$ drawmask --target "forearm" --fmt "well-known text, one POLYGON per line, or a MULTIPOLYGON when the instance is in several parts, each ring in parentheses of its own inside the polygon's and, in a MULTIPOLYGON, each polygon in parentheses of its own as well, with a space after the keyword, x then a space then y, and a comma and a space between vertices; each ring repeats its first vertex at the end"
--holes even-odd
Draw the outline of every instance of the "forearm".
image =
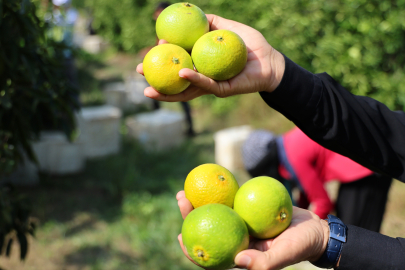
POLYGON ((285 69, 283 78, 277 88, 272 93, 264 92, 260 93, 266 103, 283 114, 293 122, 312 139, 327 148, 346 156, 367 167, 374 171, 382 172, 405 182, 405 135, 405 113, 394 112, 389 110, 385 105, 367 97, 354 96, 334 81, 326 74, 315 75, 300 67, 285 57, 285 69))
POLYGON ((372 270, 395 270, 404 269, 405 261, 405 250, 401 243, 401 242, 405 242, 405 240, 400 238, 393 238, 374 232, 363 229, 355 226, 347 225, 347 242, 343 244, 343 247, 338 269, 341 270, 359 270, 363 269, 372 270))

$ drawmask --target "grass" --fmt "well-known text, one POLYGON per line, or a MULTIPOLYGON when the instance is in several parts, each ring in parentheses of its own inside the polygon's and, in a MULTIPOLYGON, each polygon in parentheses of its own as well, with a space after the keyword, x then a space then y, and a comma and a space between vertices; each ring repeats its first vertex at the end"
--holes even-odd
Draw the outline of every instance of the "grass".
POLYGON ((148 153, 136 142, 124 140, 121 154, 89 161, 83 174, 61 177, 42 175, 40 186, 21 190, 33 203, 33 215, 40 221, 35 239, 31 239, 29 254, 25 264, 18 261, 18 246, 13 247, 11 259, 0 258, 0 265, 6 269, 69 269, 195 269, 183 254, 177 242, 177 236, 181 231, 182 220, 175 197, 176 192, 182 189, 185 177, 191 169, 202 163, 212 162, 213 145, 210 141, 212 135, 206 134, 193 141, 187 141, 181 146, 170 151, 157 153, 148 153))
MULTIPOLYGON (((89 161, 84 172, 80 174, 61 177, 42 175, 40 185, 30 188, 20 188, 21 193, 32 202, 32 211, 38 225, 35 238, 29 238, 30 249, 26 261, 22 262, 18 259, 19 249, 17 244, 13 245, 10 258, 0 257, 0 269, 30 270, 34 269, 51 270, 64 269, 71 270, 156 269, 185 270, 200 269, 189 262, 182 252, 177 241, 177 236, 181 230, 182 220, 175 197, 176 192, 182 189, 186 175, 195 167, 203 163, 214 162, 214 149, 213 134, 207 132, 187 141, 179 147, 166 152, 152 153, 147 152, 136 142, 124 138, 121 154, 89 161)), ((247 180, 245 173, 239 172, 234 175, 241 182, 247 180)), ((296 270, 290 266, 289 270, 296 270)))

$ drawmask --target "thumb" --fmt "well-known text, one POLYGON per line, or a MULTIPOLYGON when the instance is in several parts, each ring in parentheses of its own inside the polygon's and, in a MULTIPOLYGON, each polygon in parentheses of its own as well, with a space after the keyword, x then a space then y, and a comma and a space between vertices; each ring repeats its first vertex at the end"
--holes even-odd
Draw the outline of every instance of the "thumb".
POLYGON ((244 268, 252 270, 274 270, 283 268, 285 266, 281 258, 277 259, 277 258, 271 255, 271 251, 269 250, 265 252, 260 251, 251 249, 240 252, 236 257, 235 262, 238 267, 244 268))

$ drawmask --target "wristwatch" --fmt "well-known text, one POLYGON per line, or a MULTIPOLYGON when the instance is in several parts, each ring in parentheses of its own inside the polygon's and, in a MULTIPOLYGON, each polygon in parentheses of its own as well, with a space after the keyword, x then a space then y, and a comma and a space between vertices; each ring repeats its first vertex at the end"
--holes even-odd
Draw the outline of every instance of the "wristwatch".
POLYGON ((346 242, 347 228, 343 222, 338 218, 332 215, 328 215, 327 219, 330 231, 328 243, 325 251, 321 257, 318 261, 311 263, 314 265, 321 268, 332 268, 336 265, 338 261, 342 251, 343 245, 346 242))

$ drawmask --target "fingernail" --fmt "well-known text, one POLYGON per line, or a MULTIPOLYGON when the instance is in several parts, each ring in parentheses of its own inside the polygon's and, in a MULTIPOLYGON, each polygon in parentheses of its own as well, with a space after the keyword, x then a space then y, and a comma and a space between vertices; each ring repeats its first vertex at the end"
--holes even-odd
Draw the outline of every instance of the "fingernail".
POLYGON ((243 267, 248 267, 249 263, 250 265, 251 259, 249 256, 245 255, 240 255, 235 258, 235 262, 238 266, 243 267))

